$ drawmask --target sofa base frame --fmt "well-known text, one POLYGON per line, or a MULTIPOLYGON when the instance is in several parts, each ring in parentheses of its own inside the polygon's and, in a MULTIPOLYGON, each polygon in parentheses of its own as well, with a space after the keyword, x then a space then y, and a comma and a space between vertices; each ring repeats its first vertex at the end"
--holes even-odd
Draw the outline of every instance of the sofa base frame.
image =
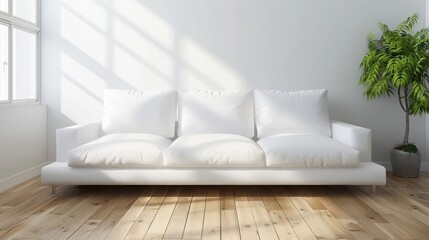
POLYGON ((360 167, 350 168, 301 168, 297 169, 289 168, 178 168, 156 168, 134 169, 130 168, 124 169, 102 168, 70 168, 66 162, 55 162, 42 168, 42 184, 51 185, 369 185, 374 186, 386 184, 386 175, 385 168, 375 163, 369 162, 361 163, 360 167))
MULTIPOLYGON (((53 185, 51 186, 52 188, 51 195, 56 195, 56 193, 57 185, 53 185)), ((372 185, 371 188, 372 186, 372 193, 375 197, 376 193, 376 185, 372 185)))

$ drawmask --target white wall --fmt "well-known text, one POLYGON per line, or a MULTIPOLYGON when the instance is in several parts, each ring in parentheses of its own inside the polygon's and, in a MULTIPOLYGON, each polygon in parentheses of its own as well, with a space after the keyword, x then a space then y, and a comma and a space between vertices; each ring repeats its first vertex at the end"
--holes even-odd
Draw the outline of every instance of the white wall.
POLYGON ((46 106, 36 105, 35 106, 0 108, 0 191, 40 174, 40 168, 46 161, 46 106))
MULTIPOLYGON (((393 27, 416 11, 422 15, 421 28, 425 22, 425 0, 363 0, 355 1, 333 0, 328 1, 312 0, 202 0, 198 1, 188 0, 169 1, 165 0, 61 0, 57 1, 42 1, 42 102, 48 105, 48 144, 49 160, 54 161, 55 129, 74 124, 100 119, 102 112, 103 88, 137 89, 141 90, 162 89, 206 88, 210 89, 273 88, 290 90, 328 88, 332 118, 364 126, 373 129, 373 156, 376 161, 389 161, 389 152, 393 145, 402 141, 404 118, 396 99, 381 98, 367 103, 357 82, 361 74, 359 64, 366 51, 366 36, 369 31, 377 32, 377 21, 382 21, 393 27)), ((417 143, 421 149, 425 149, 426 143, 424 118, 412 118, 411 140, 417 143)))
MULTIPOLYGON (((422 164, 422 168, 427 171, 429 171, 429 115, 426 115, 426 159, 423 159, 427 162, 422 164)), ((429 0, 426 0, 426 27, 429 27, 429 0)))

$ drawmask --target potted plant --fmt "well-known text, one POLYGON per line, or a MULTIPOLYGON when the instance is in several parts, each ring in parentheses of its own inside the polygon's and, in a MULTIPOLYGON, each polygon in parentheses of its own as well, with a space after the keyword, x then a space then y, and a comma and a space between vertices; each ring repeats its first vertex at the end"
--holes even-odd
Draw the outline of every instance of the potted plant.
POLYGON ((428 70, 429 64, 429 28, 424 28, 417 32, 413 32, 413 28, 417 23, 419 19, 419 15, 415 14, 398 25, 396 29, 390 30, 388 26, 380 22, 378 25, 382 33, 381 38, 377 39, 373 34, 369 34, 368 39, 368 52, 363 59, 360 66, 363 72, 359 82, 364 88, 364 95, 370 100, 383 95, 391 96, 396 93, 401 108, 405 114, 405 131, 402 143, 394 147, 391 152, 391 160, 394 175, 402 177, 418 177, 420 172, 421 155, 416 145, 409 142, 410 116, 421 115, 429 112, 429 88, 428 90, 429 76, 428 70))

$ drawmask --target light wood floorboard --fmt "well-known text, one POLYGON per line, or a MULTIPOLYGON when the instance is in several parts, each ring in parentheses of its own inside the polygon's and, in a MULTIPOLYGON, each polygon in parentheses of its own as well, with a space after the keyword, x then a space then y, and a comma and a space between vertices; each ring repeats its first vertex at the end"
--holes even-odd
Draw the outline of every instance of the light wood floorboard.
POLYGON ((128 239, 266 239, 293 239, 297 240, 316 239, 429 239, 429 173, 422 173, 421 178, 397 178, 388 173, 387 186, 377 187, 377 194, 373 196, 371 186, 60 186, 56 195, 50 195, 50 186, 41 186, 39 176, 11 189, 0 193, 0 239, 59 239, 92 240, 111 239, 115 240, 128 239))

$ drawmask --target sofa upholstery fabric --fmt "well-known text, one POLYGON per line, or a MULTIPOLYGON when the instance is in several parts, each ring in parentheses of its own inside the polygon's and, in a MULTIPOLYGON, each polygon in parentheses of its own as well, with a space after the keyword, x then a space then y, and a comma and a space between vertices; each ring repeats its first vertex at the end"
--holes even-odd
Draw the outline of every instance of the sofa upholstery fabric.
POLYGON ((206 168, 139 168, 112 169, 102 168, 78 168, 68 167, 66 162, 54 162, 42 168, 41 180, 42 184, 61 185, 176 185, 385 185, 386 181, 386 171, 384 167, 372 162, 366 162, 355 168, 344 168, 340 169, 336 168, 214 168, 210 167, 206 168))
POLYGON ((163 165, 163 151, 169 147, 171 143, 171 140, 157 135, 133 133, 128 133, 124 134, 114 134, 106 135, 95 140, 80 146, 70 151, 69 167, 89 167, 134 168, 155 167, 163 165))
POLYGON ((172 145, 164 152, 164 165, 168 167, 265 167, 265 160, 264 153, 260 147, 251 139, 243 136, 230 134, 201 134, 199 135, 189 135, 180 137, 174 141, 172 145))
POLYGON ((104 134, 121 133, 139 133, 154 134, 169 138, 174 137, 175 133, 175 126, 177 111, 177 99, 176 92, 170 90, 147 92, 109 89, 105 90, 104 103, 104 113, 102 121, 102 129, 104 134))
POLYGON ((306 90, 293 92, 289 92, 277 90, 255 90, 255 113, 258 136, 260 138, 266 137, 272 135, 286 133, 303 133, 318 134, 330 137, 331 133, 327 95, 327 90, 306 90))
POLYGON ((109 185, 204 185, 209 184, 222 185, 226 184, 271 185, 384 185, 386 181, 385 168, 371 161, 371 130, 366 128, 337 121, 329 121, 326 90, 315 90, 292 92, 263 90, 213 91, 206 90, 190 91, 179 91, 179 100, 174 91, 142 92, 116 90, 107 90, 105 100, 105 113, 102 121, 66 127, 56 131, 56 162, 43 167, 41 174, 42 184, 59 185, 65 184, 90 185, 96 184, 109 185), (255 118, 260 140, 249 138, 254 136, 255 118), (177 136, 175 130, 175 121, 178 113, 177 136))
POLYGON ((178 136, 194 134, 210 134, 214 133, 225 134, 235 134, 250 137, 254 137, 254 122, 253 99, 253 93, 248 90, 213 91, 209 90, 193 90, 188 91, 178 91, 179 111, 179 123, 178 136))
POLYGON ((338 142, 329 137, 318 135, 286 134, 279 134, 260 139, 258 143, 265 152, 266 156, 267 167, 307 168, 341 168, 356 167, 360 165, 359 155, 359 151, 338 142))

